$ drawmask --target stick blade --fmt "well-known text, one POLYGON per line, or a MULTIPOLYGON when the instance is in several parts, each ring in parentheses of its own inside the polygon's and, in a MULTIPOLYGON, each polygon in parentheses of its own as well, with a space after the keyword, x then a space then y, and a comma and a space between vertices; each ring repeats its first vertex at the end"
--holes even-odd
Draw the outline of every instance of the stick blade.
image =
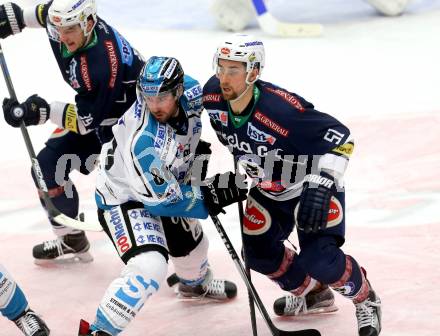
POLYGON ((278 330, 278 333, 275 335, 282 336, 321 336, 321 334, 318 330, 314 329, 303 329, 305 330, 288 331, 282 330, 278 330))
POLYGON ((257 17, 258 22, 263 31, 271 35, 285 37, 316 37, 322 35, 323 28, 321 24, 309 23, 295 23, 281 22, 275 18, 268 12, 267 12, 257 17))
POLYGON ((84 231, 93 231, 98 232, 103 230, 101 225, 99 223, 76 220, 61 213, 51 218, 54 220, 54 221, 61 225, 67 226, 76 229, 84 231))

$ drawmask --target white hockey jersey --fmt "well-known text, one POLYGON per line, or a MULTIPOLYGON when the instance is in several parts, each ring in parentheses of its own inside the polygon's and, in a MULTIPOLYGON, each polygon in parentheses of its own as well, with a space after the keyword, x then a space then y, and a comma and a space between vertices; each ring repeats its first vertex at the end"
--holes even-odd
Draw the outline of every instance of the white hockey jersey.
POLYGON ((200 187, 189 185, 191 170, 194 160, 196 148, 201 134, 202 91, 198 82, 185 74, 184 81, 184 92, 179 101, 181 107, 186 113, 188 122, 186 135, 179 134, 171 125, 164 123, 159 123, 150 112, 144 100, 139 96, 133 106, 123 115, 112 129, 114 136, 113 140, 103 145, 100 156, 96 193, 96 201, 99 208, 105 209, 131 201, 141 202, 152 215, 159 216, 206 218, 208 213, 202 199, 200 187))

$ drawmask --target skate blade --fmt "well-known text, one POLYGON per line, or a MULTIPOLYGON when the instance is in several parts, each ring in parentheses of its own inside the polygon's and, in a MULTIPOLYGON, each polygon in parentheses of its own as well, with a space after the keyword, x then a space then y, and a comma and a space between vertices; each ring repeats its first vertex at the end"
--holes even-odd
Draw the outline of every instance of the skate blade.
POLYGON ((74 264, 89 263, 93 261, 93 256, 87 251, 88 252, 74 254, 72 255, 64 255, 55 259, 34 259, 34 263, 39 266, 46 266, 67 265, 74 264))

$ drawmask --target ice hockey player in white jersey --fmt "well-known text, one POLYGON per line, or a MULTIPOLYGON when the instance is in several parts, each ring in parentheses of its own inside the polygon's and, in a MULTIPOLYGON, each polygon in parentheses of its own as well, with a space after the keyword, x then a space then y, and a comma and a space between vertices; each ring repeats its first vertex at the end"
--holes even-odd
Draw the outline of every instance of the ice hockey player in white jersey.
POLYGON ((78 335, 118 335, 134 318, 146 302, 149 297, 157 292, 167 273, 168 257, 172 260, 180 282, 178 287, 179 295, 186 297, 206 297, 218 300, 227 300, 236 296, 236 286, 232 282, 213 278, 207 259, 208 240, 196 218, 206 218, 208 214, 217 215, 225 206, 244 199, 247 193, 246 184, 240 181, 243 177, 232 173, 218 174, 203 185, 199 183, 206 171, 206 161, 195 159, 197 154, 209 154, 209 144, 199 140, 201 132, 202 91, 198 82, 185 74, 177 58, 151 57, 142 70, 138 81, 137 102, 124 114, 113 128, 114 139, 103 146, 100 158, 96 195, 100 223, 112 241, 121 259, 126 265, 119 276, 108 287, 99 305, 94 323, 90 325, 82 319, 78 335), (237 187, 241 182, 243 189, 237 187))
POLYGON ((22 332, 26 336, 48 336, 50 333, 49 329, 45 323, 34 311, 29 308, 28 302, 23 292, 16 282, 3 266, 0 263, 0 311, 1 315, 14 322, 16 325, 22 332))

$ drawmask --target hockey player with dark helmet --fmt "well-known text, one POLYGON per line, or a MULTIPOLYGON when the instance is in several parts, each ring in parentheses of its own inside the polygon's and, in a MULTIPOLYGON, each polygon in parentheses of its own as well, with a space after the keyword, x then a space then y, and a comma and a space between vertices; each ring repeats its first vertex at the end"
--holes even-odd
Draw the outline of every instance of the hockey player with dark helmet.
POLYGON ((96 186, 96 200, 98 208, 98 219, 125 265, 120 274, 108 286, 101 300, 93 324, 81 321, 79 335, 119 335, 132 323, 141 310, 149 309, 155 303, 146 301, 158 292, 167 275, 168 259, 172 261, 178 281, 177 291, 180 297, 221 301, 228 301, 237 295, 237 286, 229 280, 215 278, 208 259, 209 241, 199 220, 220 213, 224 207, 244 199, 247 193, 246 184, 236 185, 245 177, 231 172, 217 174, 202 185, 193 182, 194 171, 200 144, 209 150, 209 144, 200 141, 202 130, 201 116, 203 109, 201 88, 198 81, 184 73, 178 60, 172 57, 152 57, 146 62, 137 82, 137 100, 113 128, 114 139, 104 144, 101 153, 96 186), (121 247, 119 234, 115 235, 114 224, 116 218, 125 229, 124 234, 125 243, 121 247), (147 241, 137 239, 146 236, 156 237, 147 241), (120 310, 122 304, 128 310, 120 310), (145 223, 139 226, 135 222, 145 223))
POLYGON ((160 57, 154 56, 150 58, 141 71, 137 84, 137 92, 148 104, 150 111, 159 122, 166 122, 170 119, 177 118, 179 114, 179 100, 183 93, 184 72, 180 63, 177 59, 170 57, 160 57), (170 108, 162 108, 168 105, 173 106, 170 108))
MULTIPOLYGON (((72 218, 79 218, 79 195, 69 176, 73 169, 88 175, 93 168, 93 159, 100 151, 102 144, 112 137, 111 128, 136 99, 136 80, 144 62, 141 57, 125 38, 98 16, 95 0, 54 0, 34 6, 22 8, 14 3, 0 4, 0 37, 4 38, 22 31, 25 27, 45 29, 54 55, 64 80, 76 93, 74 103, 58 101, 49 102, 37 95, 32 95, 22 102, 7 98, 3 101, 3 111, 6 122, 13 127, 19 127, 22 122, 27 126, 42 124, 49 120, 58 126, 37 156, 48 190, 48 194, 56 208, 62 213, 72 218), (57 165, 65 155, 76 158, 65 165, 57 165), (16 116, 13 112, 18 106, 25 112, 20 116, 16 116)), ((60 225, 49 218, 53 231, 57 238, 37 244, 33 249, 33 256, 37 264, 64 262, 66 258, 88 263, 94 259, 89 252, 90 245, 84 232, 60 225)))

